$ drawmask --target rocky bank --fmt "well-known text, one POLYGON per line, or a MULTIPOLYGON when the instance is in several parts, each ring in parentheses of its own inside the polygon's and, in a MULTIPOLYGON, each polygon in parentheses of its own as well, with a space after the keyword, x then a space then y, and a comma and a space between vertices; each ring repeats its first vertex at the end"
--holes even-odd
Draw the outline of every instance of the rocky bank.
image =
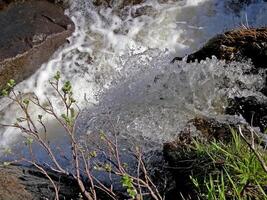
POLYGON ((3 88, 6 83, 9 79, 14 79, 17 83, 25 79, 31 75, 40 67, 42 63, 46 62, 57 49, 67 41, 66 38, 70 36, 74 30, 74 24, 68 17, 64 15, 64 11, 59 7, 47 1, 27 1, 23 2, 16 2, 8 4, 7 6, 0 11, 0 26, 3 27, 0 31, 0 78, 0 88, 3 88))

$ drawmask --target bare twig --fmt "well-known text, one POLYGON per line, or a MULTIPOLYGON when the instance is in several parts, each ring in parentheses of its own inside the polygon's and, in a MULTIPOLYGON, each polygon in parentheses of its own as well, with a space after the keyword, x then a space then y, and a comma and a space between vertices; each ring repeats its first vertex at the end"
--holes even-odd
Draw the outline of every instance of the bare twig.
POLYGON ((239 132, 242 138, 246 143, 251 150, 255 155, 260 163, 264 171, 267 173, 267 168, 266 164, 259 151, 257 151, 257 148, 256 150, 255 145, 250 144, 250 143, 246 138, 243 133, 241 128, 239 125, 239 132))

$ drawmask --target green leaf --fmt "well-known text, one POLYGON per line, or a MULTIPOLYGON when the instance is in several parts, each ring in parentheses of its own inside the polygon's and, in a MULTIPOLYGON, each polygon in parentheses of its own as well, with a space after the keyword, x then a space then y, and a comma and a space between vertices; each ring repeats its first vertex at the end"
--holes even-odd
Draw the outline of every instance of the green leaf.
POLYGON ((97 152, 96 151, 92 151, 91 153, 90 151, 90 157, 96 158, 95 157, 97 156, 97 152))
POLYGON ((63 86, 62 89, 62 91, 66 94, 70 93, 72 88, 70 81, 66 81, 63 86))
POLYGON ((135 198, 137 194, 137 192, 133 184, 133 180, 128 174, 124 174, 122 177, 122 186, 126 188, 128 194, 132 199, 136 199, 135 198))
POLYGON ((72 97, 70 97, 70 101, 71 103, 75 103, 77 101, 72 97))
POLYGON ((71 118, 75 118, 75 109, 73 108, 70 109, 71 114, 71 118))
POLYGON ((112 167, 111 164, 106 164, 105 163, 104 168, 106 172, 111 172, 112 171, 112 167))
POLYGON ((68 118, 66 114, 63 114, 61 115, 63 119, 64 119, 67 124, 68 124, 70 123, 70 119, 68 118))
POLYGON ((42 115, 38 115, 38 119, 41 121, 43 116, 42 115))
POLYGON ((13 88, 15 85, 15 80, 11 79, 7 82, 7 87, 9 88, 13 88))
POLYGON ((20 118, 15 119, 18 121, 16 122, 23 122, 23 120, 24 119, 20 118))
POLYGON ((9 92, 5 89, 3 89, 1 93, 2 96, 8 96, 9 94, 9 92))
POLYGON ((58 81, 59 81, 59 80, 61 76, 59 71, 58 70, 54 76, 54 79, 58 81))
POLYGON ((29 105, 30 102, 29 99, 24 99, 23 102, 25 105, 29 105))
POLYGON ((33 138, 28 137, 26 140, 26 145, 31 145, 33 142, 34 141, 33 138))

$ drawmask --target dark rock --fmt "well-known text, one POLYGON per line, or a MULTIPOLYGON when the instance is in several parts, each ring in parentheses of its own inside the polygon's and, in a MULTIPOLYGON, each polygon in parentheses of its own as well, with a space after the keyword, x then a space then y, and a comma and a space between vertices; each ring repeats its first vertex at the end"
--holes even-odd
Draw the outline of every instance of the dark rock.
MULTIPOLYGON (((13 3, 22 3, 28 1, 41 1, 39 0, 0 0, 0 11, 5 8, 9 5, 13 3)), ((47 1, 57 5, 63 8, 67 6, 67 2, 66 1, 68 0, 45 0, 47 1)))
POLYGON ((123 8, 127 6, 140 4, 144 2, 144 0, 121 0, 117 1, 107 0, 93 0, 93 4, 96 6, 103 6, 123 8))
POLYGON ((31 194, 26 190, 24 185, 22 185, 22 184, 18 177, 16 177, 16 172, 15 174, 13 170, 6 168, 0 168, 0 199, 3 200, 14 200, 12 199, 21 200, 32 200, 33 198, 31 194))
POLYGON ((0 39, 0 88, 2 88, 9 79, 13 79, 17 82, 21 81, 28 77, 38 69, 42 63, 46 62, 55 51, 60 46, 66 42, 66 38, 69 37, 74 30, 74 23, 66 16, 65 16, 62 9, 46 1, 28 1, 26 2, 12 3, 0 13, 0 26, 2 27, 0 31, 1 36, 0 39))
POLYGON ((138 8, 131 13, 132 17, 136 18, 137 17, 144 15, 151 15, 149 16, 154 15, 156 14, 156 10, 151 6, 145 5, 147 6, 143 6, 139 8, 138 8))
POLYGON ((120 7, 123 8, 127 6, 135 5, 140 4, 144 2, 144 0, 121 0, 123 1, 119 1, 121 2, 120 7))
MULTIPOLYGON (((96 0, 92 2, 94 3, 93 4, 99 8, 95 8, 97 9, 102 8, 108 8, 106 7, 112 8, 112 13, 113 13, 118 16, 123 20, 126 20, 128 16, 130 16, 134 18, 146 15, 149 16, 153 17, 157 14, 157 10, 152 6, 143 4, 147 1, 143 0, 121 0, 117 1, 105 0, 96 0)), ((125 34, 129 30, 125 30, 122 28, 114 30, 115 33, 125 34)))
POLYGON ((241 29, 229 31, 223 34, 220 34, 209 40, 205 46, 196 52, 187 56, 187 62, 193 62, 196 60, 200 61, 208 58, 212 58, 212 56, 216 56, 219 60, 226 60, 227 62, 234 61, 241 61, 250 59, 256 68, 267 68, 267 28, 259 28, 255 29, 251 28, 252 29, 241 29))
MULTIPOLYGON (((218 140, 229 141, 232 137, 231 131, 231 127, 235 128, 239 125, 245 125, 239 122, 241 120, 234 117, 225 117, 221 119, 210 118, 202 116, 200 117, 196 117, 193 119, 188 121, 188 124, 192 124, 196 129, 196 130, 200 132, 202 138, 208 141, 212 141, 214 139, 218 140)), ((188 129, 184 129, 186 130, 182 133, 182 135, 187 134, 188 129)))
POLYGON ((92 1, 95 6, 111 6, 111 0, 94 0, 92 1))
POLYGON ((267 98, 265 97, 259 98, 252 96, 248 96, 250 97, 236 97, 232 99, 229 100, 229 104, 227 108, 226 109, 226 113, 229 114, 236 115, 240 114, 245 118, 247 122, 253 126, 258 127, 260 128, 263 133, 266 130, 267 126, 267 98))
POLYGON ((225 0, 225 4, 224 5, 227 11, 233 12, 238 14, 241 10, 247 6, 251 5, 250 4, 259 2, 259 0, 225 0))
POLYGON ((265 82, 264 86, 260 89, 260 92, 267 97, 267 72, 266 70, 265 75, 262 76, 265 76, 265 82))
POLYGON ((267 96, 267 84, 259 91, 266 96, 267 96))
MULTIPOLYGON (((28 167, 20 166, 11 165, 4 167, 0 167, 0 200, 31 200, 50 199, 54 199, 55 195, 54 189, 51 183, 46 176, 39 171, 33 167, 28 167)), ((60 199, 79 199, 79 190, 77 185, 73 178, 71 177, 61 175, 50 172, 48 172, 50 176, 58 187, 59 189, 59 195, 60 199)))

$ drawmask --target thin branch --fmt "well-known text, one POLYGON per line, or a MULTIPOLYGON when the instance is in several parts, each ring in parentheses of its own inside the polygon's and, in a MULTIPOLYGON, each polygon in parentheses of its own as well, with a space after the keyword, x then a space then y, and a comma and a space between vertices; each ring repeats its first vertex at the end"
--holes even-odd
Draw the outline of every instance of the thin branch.
POLYGON ((260 154, 256 149, 255 146, 250 144, 250 143, 243 134, 243 133, 240 126, 239 127, 239 132, 242 138, 246 143, 251 150, 255 155, 260 163, 265 172, 267 173, 267 168, 266 164, 264 160, 260 154))

